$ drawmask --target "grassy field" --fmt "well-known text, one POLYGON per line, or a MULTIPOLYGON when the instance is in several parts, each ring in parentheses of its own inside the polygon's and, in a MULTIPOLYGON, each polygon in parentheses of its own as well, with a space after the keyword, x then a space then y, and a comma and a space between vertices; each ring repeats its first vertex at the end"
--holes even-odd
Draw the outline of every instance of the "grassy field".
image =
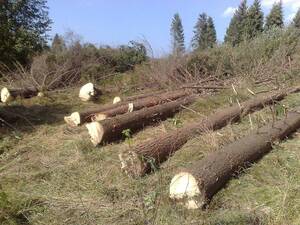
MULTIPOLYGON (((73 111, 84 108, 92 103, 81 103, 77 98, 77 90, 53 94, 41 99, 19 100, 8 106, 0 106, 0 114, 4 112, 11 119, 18 118, 16 122, 10 124, 10 129, 6 126, 0 127, 0 224, 138 224, 211 224, 215 225, 240 224, 279 224, 300 224, 300 134, 296 133, 293 137, 281 143, 276 144, 273 151, 251 167, 247 169, 237 178, 230 181, 225 188, 215 195, 208 209, 204 211, 199 210, 189 211, 169 200, 168 189, 171 178, 179 168, 190 166, 197 160, 244 135, 268 122, 273 120, 272 111, 276 112, 276 118, 284 116, 282 104, 289 109, 300 106, 300 94, 293 94, 272 109, 268 107, 251 115, 252 127, 247 116, 239 123, 233 124, 215 132, 208 132, 191 140, 155 173, 136 180, 129 178, 121 173, 118 153, 140 142, 182 126, 186 123, 202 116, 208 115, 218 108, 229 105, 238 99, 242 101, 252 96, 245 88, 238 88, 238 96, 229 90, 207 97, 201 97, 190 108, 198 112, 197 114, 189 110, 182 111, 174 117, 152 127, 148 127, 124 141, 95 148, 91 144, 85 127, 70 128, 63 122, 63 117, 73 111)), ((107 96, 99 102, 111 101, 112 96, 107 96)))

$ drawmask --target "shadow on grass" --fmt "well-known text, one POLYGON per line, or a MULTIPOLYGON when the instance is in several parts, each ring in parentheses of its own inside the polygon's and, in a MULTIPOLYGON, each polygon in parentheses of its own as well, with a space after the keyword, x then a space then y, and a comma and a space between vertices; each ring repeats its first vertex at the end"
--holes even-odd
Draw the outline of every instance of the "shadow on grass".
POLYGON ((71 110, 71 106, 66 105, 62 104, 48 104, 46 105, 34 105, 30 106, 16 105, 0 106, 0 135, 9 132, 13 131, 18 132, 32 132, 36 126, 41 125, 47 125, 64 123, 63 117, 68 114, 69 114, 71 110))

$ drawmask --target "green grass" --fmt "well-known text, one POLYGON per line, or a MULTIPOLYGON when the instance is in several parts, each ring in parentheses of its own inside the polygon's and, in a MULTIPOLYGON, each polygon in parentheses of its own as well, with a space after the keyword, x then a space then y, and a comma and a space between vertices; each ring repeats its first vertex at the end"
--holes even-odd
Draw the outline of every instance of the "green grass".
MULTIPOLYGON (((189 211, 169 200, 168 195, 168 186, 173 175, 179 168, 190 166, 197 160, 244 135, 250 131, 249 117, 244 118, 240 123, 230 125, 216 132, 209 132, 191 140, 155 173, 140 179, 133 180, 121 173, 118 157, 118 153, 140 142, 177 128, 202 116, 208 115, 220 107, 231 105, 237 98, 241 101, 252 96, 244 89, 238 89, 239 95, 235 95, 229 90, 207 98, 201 98, 189 108, 199 113, 197 114, 189 110, 184 110, 171 119, 133 135, 131 140, 95 148, 91 144, 85 127, 71 129, 65 125, 62 118, 73 111, 84 108, 92 103, 81 103, 77 98, 77 90, 66 93, 59 93, 43 99, 20 100, 5 109, 30 120, 30 124, 21 119, 11 124, 16 130, 1 127, 0 142, 0 224, 142 224, 211 224, 215 225, 236 224, 300 224, 299 212, 300 204, 299 186, 300 180, 300 134, 275 146, 273 151, 240 175, 238 179, 231 180, 224 189, 215 195, 208 209, 204 211, 199 210, 189 211)), ((272 120, 271 110, 267 108, 251 115, 254 130, 261 124, 272 120)), ((281 103, 288 107, 300 106, 300 94, 293 94, 281 103)), ((99 102, 111 101, 112 96, 107 96, 99 102)))

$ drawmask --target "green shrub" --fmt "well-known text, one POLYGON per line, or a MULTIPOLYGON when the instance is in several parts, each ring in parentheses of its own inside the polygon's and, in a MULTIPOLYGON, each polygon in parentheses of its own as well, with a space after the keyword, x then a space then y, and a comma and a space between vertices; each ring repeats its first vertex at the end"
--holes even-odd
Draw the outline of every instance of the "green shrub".
MULTIPOLYGON (((231 76, 242 76, 246 78, 255 79, 261 78, 265 76, 277 76, 284 75, 287 73, 285 65, 290 62, 299 55, 300 43, 300 30, 292 28, 282 29, 275 28, 263 33, 256 38, 250 41, 246 41, 235 47, 224 44, 212 49, 203 50, 194 52, 189 58, 187 65, 188 71, 196 76, 204 76, 213 75, 221 78, 225 78, 231 76)), ((291 69, 299 71, 300 64, 295 61, 291 69)))

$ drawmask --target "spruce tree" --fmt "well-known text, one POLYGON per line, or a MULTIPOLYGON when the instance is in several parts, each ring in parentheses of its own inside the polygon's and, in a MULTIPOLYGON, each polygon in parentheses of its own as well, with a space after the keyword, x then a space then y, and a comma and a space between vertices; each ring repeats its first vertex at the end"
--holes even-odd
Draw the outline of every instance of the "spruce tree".
POLYGON ((173 54, 178 55, 178 54, 182 54, 185 52, 184 37, 184 32, 182 22, 180 17, 178 13, 176 13, 173 18, 171 26, 171 30, 172 48, 173 54))
POLYGON ((207 31, 208 43, 208 47, 212 48, 216 43, 217 41, 217 36, 215 27, 214 22, 212 18, 213 17, 208 17, 207 26, 207 31))
POLYGON ((233 46, 237 45, 239 42, 238 37, 239 39, 237 17, 238 16, 234 15, 231 20, 229 26, 226 31, 226 34, 224 39, 225 43, 227 43, 233 46))
POLYGON ((199 15, 198 20, 194 28, 194 36, 192 40, 192 45, 193 49, 201 49, 212 48, 216 43, 216 32, 213 20, 210 16, 209 18, 205 13, 203 13, 199 15))
POLYGON ((194 36, 192 40, 192 45, 193 49, 203 49, 207 48, 207 32, 208 28, 207 19, 207 15, 204 13, 203 13, 199 15, 198 20, 194 28, 194 36))
POLYGON ((300 29, 300 8, 299 8, 296 14, 296 15, 293 20, 293 26, 299 29, 300 29))
POLYGON ((245 30, 245 35, 247 39, 251 39, 253 38, 263 31, 264 16, 262 11, 261 6, 260 0, 254 0, 254 1, 253 5, 249 8, 247 15, 246 25, 245 30))
POLYGON ((247 19, 247 0, 243 0, 238 8, 234 14, 234 15, 231 20, 230 24, 226 32, 225 41, 225 42, 230 44, 234 46, 240 43, 245 39, 246 35, 245 36, 246 31, 247 19))
POLYGON ((270 14, 267 16, 266 21, 265 28, 266 30, 270 29, 274 27, 277 27, 282 28, 284 26, 283 15, 283 11, 282 2, 280 1, 279 3, 275 3, 272 8, 270 14))

